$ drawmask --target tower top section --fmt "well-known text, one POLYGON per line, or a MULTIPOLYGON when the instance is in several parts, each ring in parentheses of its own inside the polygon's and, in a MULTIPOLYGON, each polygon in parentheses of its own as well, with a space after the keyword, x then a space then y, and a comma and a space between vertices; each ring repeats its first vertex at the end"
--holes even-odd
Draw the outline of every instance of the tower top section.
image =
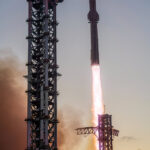
MULTIPOLYGON (((64 1, 65 0, 47 0, 50 2, 60 3, 64 1)), ((29 1, 31 2, 35 2, 38 3, 36 2, 41 3, 45 0, 27 0, 29 3, 29 1)))

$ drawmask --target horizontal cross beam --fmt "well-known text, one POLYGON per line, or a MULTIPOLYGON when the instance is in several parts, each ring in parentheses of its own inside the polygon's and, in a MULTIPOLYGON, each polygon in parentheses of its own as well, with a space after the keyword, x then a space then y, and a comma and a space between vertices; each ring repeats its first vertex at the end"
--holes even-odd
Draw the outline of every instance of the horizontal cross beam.
MULTIPOLYGON (((89 134, 93 134, 96 135, 96 133, 99 129, 99 127, 86 127, 82 128, 78 128, 76 129, 77 135, 89 134)), ((114 136, 118 136, 119 134, 119 130, 113 129, 112 130, 112 135, 114 136)))

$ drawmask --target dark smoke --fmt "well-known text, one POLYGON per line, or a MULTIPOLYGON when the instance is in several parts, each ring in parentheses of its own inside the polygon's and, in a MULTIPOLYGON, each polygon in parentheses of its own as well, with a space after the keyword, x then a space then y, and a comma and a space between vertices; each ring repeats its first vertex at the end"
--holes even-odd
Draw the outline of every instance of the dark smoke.
POLYGON ((24 92, 25 90, 25 81, 22 77, 25 71, 21 68, 22 64, 16 59, 16 57, 11 54, 11 56, 5 55, 7 53, 1 52, 0 53, 0 135, 0 149, 3 150, 21 150, 25 149, 26 141, 26 125, 24 121, 26 114, 26 97, 24 92))

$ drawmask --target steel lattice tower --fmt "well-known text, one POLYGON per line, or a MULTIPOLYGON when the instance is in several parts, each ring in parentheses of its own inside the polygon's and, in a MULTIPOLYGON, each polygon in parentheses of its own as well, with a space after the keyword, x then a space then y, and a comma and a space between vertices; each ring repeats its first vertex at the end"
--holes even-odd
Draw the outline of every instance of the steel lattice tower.
POLYGON ((77 133, 77 135, 90 134, 94 134, 96 137, 99 143, 99 150, 113 150, 113 140, 114 136, 118 136, 119 132, 119 131, 113 128, 112 123, 112 116, 107 114, 102 114, 104 115, 98 115, 98 126, 96 127, 90 127, 78 128, 76 129, 77 133))
POLYGON ((28 25, 28 64, 27 62, 28 70, 28 77, 27 75, 28 83, 28 89, 27 91, 28 97, 27 122, 27 150, 57 150, 57 122, 58 124, 57 117, 57 94, 58 96, 57 87, 57 76, 60 74, 57 71, 58 65, 57 67, 56 46, 57 41, 56 34, 56 28, 57 24, 56 17, 56 11, 57 3, 63 0, 28 0, 28 8, 29 18, 27 19, 28 25))
POLYGON ((105 114, 103 115, 99 115, 98 120, 98 134, 99 146, 99 150, 113 150, 113 142, 112 144, 113 139, 112 136, 114 135, 118 135, 118 132, 120 131, 115 130, 116 132, 117 133, 113 134, 112 123, 111 115, 105 114))

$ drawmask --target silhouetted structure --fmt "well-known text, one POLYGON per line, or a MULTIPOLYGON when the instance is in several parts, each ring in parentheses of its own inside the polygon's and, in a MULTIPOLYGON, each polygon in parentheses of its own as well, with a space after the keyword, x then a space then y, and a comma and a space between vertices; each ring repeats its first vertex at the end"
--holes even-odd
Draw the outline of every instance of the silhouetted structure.
POLYGON ((28 75, 26 76, 28 80, 28 90, 26 91, 28 95, 28 99, 27 120, 26 118, 27 124, 27 150, 57 150, 57 122, 58 124, 57 117, 57 94, 58 96, 57 87, 57 76, 60 75, 57 71, 58 66, 57 65, 56 48, 56 44, 58 41, 56 37, 56 28, 57 24, 56 17, 56 7, 58 2, 62 2, 62 0, 27 0, 28 4, 29 18, 27 19, 28 25, 28 64, 27 62, 28 70, 28 75))
POLYGON ((80 128, 76 129, 77 133, 77 135, 88 134, 94 134, 96 136, 99 143, 99 150, 113 150, 113 136, 118 136, 119 132, 118 130, 114 129, 113 130, 111 115, 105 114, 103 115, 98 115, 98 126, 96 127, 90 127, 80 128))

